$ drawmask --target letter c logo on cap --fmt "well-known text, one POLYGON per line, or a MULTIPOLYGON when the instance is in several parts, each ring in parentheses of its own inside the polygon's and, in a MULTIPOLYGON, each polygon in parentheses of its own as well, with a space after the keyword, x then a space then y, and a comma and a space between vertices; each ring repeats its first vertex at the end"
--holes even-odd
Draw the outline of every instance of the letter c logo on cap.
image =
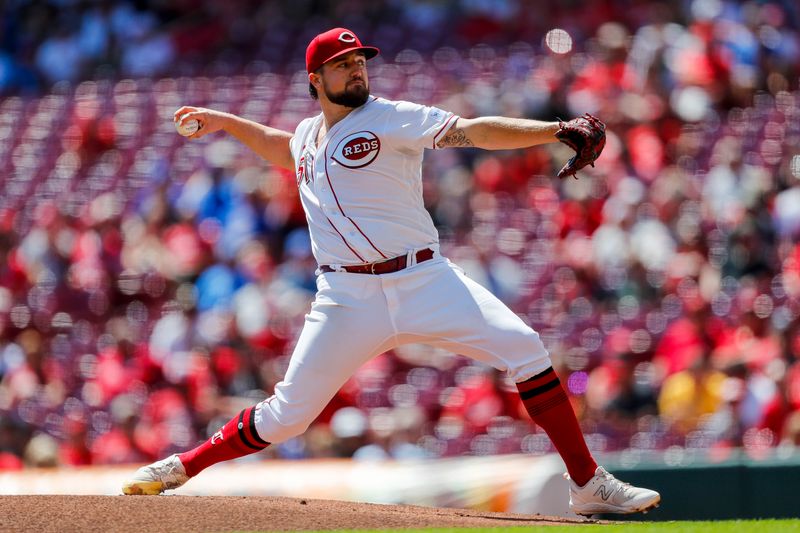
POLYGON ((343 32, 339 35, 338 40, 339 40, 345 43, 354 43, 356 40, 355 35, 350 32, 347 31, 343 32))

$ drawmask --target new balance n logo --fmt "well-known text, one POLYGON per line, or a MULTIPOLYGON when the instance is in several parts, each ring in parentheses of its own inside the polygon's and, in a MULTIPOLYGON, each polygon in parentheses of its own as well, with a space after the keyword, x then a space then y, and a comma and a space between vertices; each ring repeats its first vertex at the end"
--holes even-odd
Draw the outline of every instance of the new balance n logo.
POLYGON ((601 498, 605 501, 609 501, 608 500, 615 490, 607 488, 605 485, 600 485, 600 486, 594 494, 596 496, 599 494, 601 498))

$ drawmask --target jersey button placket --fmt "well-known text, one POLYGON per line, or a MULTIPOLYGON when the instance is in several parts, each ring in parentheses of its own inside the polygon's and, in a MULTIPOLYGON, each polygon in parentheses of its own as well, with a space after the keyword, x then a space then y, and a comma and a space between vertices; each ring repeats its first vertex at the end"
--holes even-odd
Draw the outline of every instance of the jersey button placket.
POLYGON ((334 200, 330 192, 330 190, 326 182, 327 177, 323 174, 317 177, 318 179, 317 195, 324 211, 328 216, 333 215, 337 212, 333 207, 334 200))

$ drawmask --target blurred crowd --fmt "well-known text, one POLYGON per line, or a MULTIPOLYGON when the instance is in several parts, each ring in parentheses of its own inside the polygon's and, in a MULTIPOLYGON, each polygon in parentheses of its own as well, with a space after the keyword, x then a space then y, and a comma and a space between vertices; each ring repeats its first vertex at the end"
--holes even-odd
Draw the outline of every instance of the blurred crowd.
MULTIPOLYGON (((596 167, 562 182, 552 176, 571 152, 559 143, 522 151, 443 150, 427 154, 424 167, 425 201, 441 234, 443 252, 512 307, 543 336, 594 451, 664 451, 672 457, 700 449, 720 458, 740 448, 756 459, 800 447, 800 10, 796 2, 699 0, 674 3, 646 1, 560 2, 548 9, 527 1, 302 2, 54 1, 4 3, 0 10, 0 256, 0 470, 39 466, 148 462, 203 441, 238 410, 267 397, 282 376, 315 290, 314 263, 293 173, 270 167, 221 134, 194 143, 175 135, 170 116, 182 104, 206 105, 289 130, 317 109, 308 94, 302 55, 309 37, 333 25, 346 25, 383 52, 369 64, 373 94, 434 104, 467 117, 493 114, 550 120, 591 112, 608 124, 608 144, 596 167)), ((526 416, 513 384, 495 370, 448 352, 411 344, 380 356, 359 370, 305 434, 255 456, 375 459, 554 451, 549 440, 526 416)))

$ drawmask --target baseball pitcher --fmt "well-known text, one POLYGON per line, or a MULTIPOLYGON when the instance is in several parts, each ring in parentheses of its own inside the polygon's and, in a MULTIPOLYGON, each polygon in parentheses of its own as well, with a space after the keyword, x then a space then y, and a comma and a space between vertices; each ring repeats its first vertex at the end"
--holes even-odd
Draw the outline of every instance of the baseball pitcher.
POLYGON ((155 494, 178 487, 212 464, 250 454, 303 433, 347 379, 366 361, 403 343, 425 343, 470 357, 506 372, 515 382, 528 413, 547 433, 567 466, 571 509, 578 514, 629 513, 649 510, 661 501, 658 492, 625 484, 597 465, 585 443, 575 415, 538 334, 494 296, 439 253, 437 230, 423 204, 421 166, 424 150, 463 147, 514 149, 562 141, 577 151, 558 174, 568 177, 600 156, 605 140, 605 126, 590 114, 567 122, 545 122, 501 117, 463 118, 441 109, 403 101, 390 101, 370 94, 367 61, 380 53, 376 47, 364 46, 351 30, 336 28, 316 36, 307 47, 306 62, 311 97, 318 100, 322 113, 301 121, 293 134, 210 109, 186 106, 176 110, 175 119, 191 140, 219 131, 227 132, 272 164, 294 171, 310 232, 314 257, 318 261, 316 294, 283 380, 275 386, 274 395, 239 413, 201 446, 141 468, 122 486, 125 494, 155 494))

